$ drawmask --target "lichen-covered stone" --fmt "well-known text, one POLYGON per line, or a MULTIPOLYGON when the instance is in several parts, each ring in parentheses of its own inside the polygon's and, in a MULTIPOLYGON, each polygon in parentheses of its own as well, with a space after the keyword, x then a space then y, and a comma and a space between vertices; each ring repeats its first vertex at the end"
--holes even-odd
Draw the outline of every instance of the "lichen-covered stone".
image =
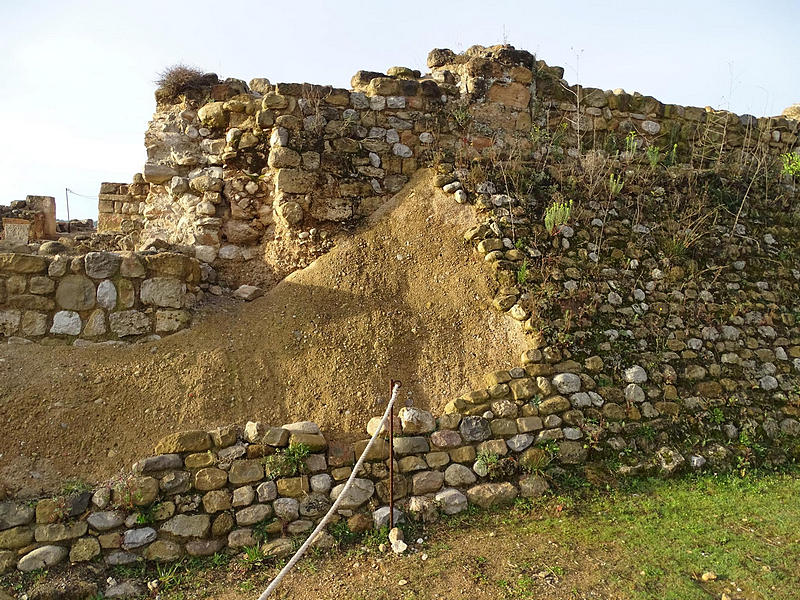
POLYGON ((228 474, 223 470, 214 467, 210 467, 199 470, 195 475, 194 485, 197 490, 206 491, 216 490, 225 486, 227 482, 228 474))
POLYGON ((464 441, 469 442, 478 442, 483 441, 491 437, 491 429, 488 420, 477 416, 469 416, 462 418, 459 430, 464 441))
POLYGON ((234 461, 229 471, 228 478, 231 484, 236 485, 240 485, 255 482, 264 478, 264 469, 261 463, 255 460, 242 460, 240 461, 234 461))
POLYGON ((92 537, 84 537, 77 540, 71 547, 69 555, 70 562, 74 563, 79 562, 86 562, 92 560, 100 554, 101 550, 100 545, 96 538, 92 537))
POLYGON ((151 332, 151 327, 150 318, 144 313, 134 310, 125 310, 127 311, 115 312, 109 314, 110 327, 113 333, 120 337, 124 337, 137 335, 141 335, 151 332))
POLYGON ((467 491, 467 495, 469 502, 477 505, 483 508, 488 508, 511 503, 518 496, 518 490, 514 485, 508 482, 503 482, 499 483, 485 483, 474 486, 467 491))
POLYGON ((34 532, 33 528, 26 526, 19 526, 0 531, 0 549, 4 550, 8 549, 12 550, 25 547, 34 540, 34 532))
POLYGON ((31 506, 22 502, 12 501, 0 502, 0 531, 21 525, 25 525, 33 521, 35 514, 35 509, 31 506))
MULTIPOLYGON (((373 482, 367 479, 359 478, 355 478, 351 487, 345 495, 339 506, 343 509, 356 509, 370 499, 374 493, 375 489, 373 482)), ((345 484, 339 484, 333 488, 330 495, 332 500, 336 500, 344 489, 345 484)))
POLYGON ((187 452, 200 452, 210 449, 212 446, 210 437, 208 433, 204 431, 185 431, 168 435, 161 439, 155 447, 156 454, 169 454, 187 452))
POLYGON ((21 572, 29 572, 54 566, 66 559, 69 554, 69 550, 61 546, 51 545, 46 545, 35 549, 23 556, 19 561, 17 567, 21 572))
POLYGON ((146 548, 144 552, 144 557, 148 560, 158 562, 171 562, 179 559, 183 553, 181 545, 175 542, 168 540, 159 539, 155 541, 146 548))
POLYGON ((198 515, 177 515, 168 520, 161 526, 160 531, 179 538, 199 538, 206 537, 210 530, 210 518, 208 515, 200 514, 198 515))

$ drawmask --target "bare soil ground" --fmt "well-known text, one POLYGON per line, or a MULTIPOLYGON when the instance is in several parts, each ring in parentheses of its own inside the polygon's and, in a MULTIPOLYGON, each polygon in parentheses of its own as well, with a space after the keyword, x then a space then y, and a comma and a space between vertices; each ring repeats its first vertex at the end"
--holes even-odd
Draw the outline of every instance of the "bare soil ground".
POLYGON ((79 477, 90 482, 101 481, 148 454, 160 437, 175 431, 256 420, 274 424, 313 419, 332 434, 363 434, 366 421, 383 410, 390 378, 403 380, 403 393, 417 405, 439 411, 448 400, 472 388, 486 371, 515 366, 526 343, 518 323, 490 311, 491 278, 463 240, 462 233, 475 222, 472 207, 459 205, 431 183, 431 172, 422 171, 359 231, 305 269, 293 273, 251 304, 216 301, 191 329, 158 341, 124 348, 96 347, 0 346, 0 423, 5 429, 0 441, 0 484, 15 494, 31 495, 55 490, 66 477, 79 477))

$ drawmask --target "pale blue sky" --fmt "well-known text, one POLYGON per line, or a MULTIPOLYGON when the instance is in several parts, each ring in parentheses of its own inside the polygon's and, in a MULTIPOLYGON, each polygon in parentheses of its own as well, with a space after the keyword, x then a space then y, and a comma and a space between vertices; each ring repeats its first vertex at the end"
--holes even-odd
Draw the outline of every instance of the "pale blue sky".
MULTIPOLYGON (((305 0, 298 2, 138 0, 134 2, 0 0, 0 64, 2 132, 5 138, 0 147, 0 204, 32 194, 57 196, 60 219, 64 217, 64 187, 95 196, 101 181, 128 181, 144 162, 143 133, 154 109, 153 80, 164 67, 181 61, 232 78, 266 77, 273 81, 304 81, 348 87, 351 75, 360 69, 383 70, 396 64, 424 70, 427 52, 436 46, 461 51, 473 44, 489 45, 505 41, 535 53, 551 65, 565 66, 567 80, 606 89, 621 88, 652 95, 665 102, 723 108, 756 115, 775 114, 800 99, 800 71, 795 64, 800 53, 800 0, 672 0, 667 2, 574 0, 569 2, 462 0, 452 2, 407 0, 403 2, 305 0)), ((96 218, 96 201, 71 199, 72 216, 96 218)))

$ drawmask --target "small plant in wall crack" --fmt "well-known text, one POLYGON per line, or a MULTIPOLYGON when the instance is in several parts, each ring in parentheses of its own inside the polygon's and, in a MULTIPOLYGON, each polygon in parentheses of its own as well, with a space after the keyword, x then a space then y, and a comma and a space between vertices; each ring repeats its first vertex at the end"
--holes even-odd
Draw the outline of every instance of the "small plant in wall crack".
POLYGON ((141 491, 137 490, 135 477, 132 473, 126 475, 122 475, 110 482, 109 487, 111 488, 112 504, 115 508, 120 509, 131 510, 135 507, 136 503, 142 499, 141 491))
POLYGON ((571 215, 574 201, 570 200, 569 202, 564 201, 560 202, 553 202, 546 210, 544 218, 545 229, 555 236, 568 221, 571 215))
POLYGON ((650 165, 653 169, 657 167, 661 160, 661 154, 660 150, 657 146, 653 145, 647 148, 646 153, 648 161, 650 165))
POLYGON ((634 156, 637 149, 638 145, 637 135, 635 131, 631 131, 626 135, 625 142, 625 152, 627 156, 632 158, 634 156))
POLYGON ((487 477, 492 481, 496 481, 506 479, 512 476, 516 473, 518 466, 517 461, 511 457, 505 457, 501 458, 497 453, 485 450, 478 451, 476 464, 481 466, 485 469, 487 477))
POLYGON ((610 197, 613 198, 620 194, 624 186, 624 180, 621 175, 616 175, 612 173, 609 176, 609 183, 608 188, 610 197))
POLYGON ((468 107, 464 105, 460 105, 453 108, 451 112, 451 115, 457 126, 461 129, 466 129, 467 125, 471 122, 472 116, 469 111, 468 107))
POLYGON ((665 161, 664 161, 666 165, 677 165, 677 143, 674 143, 671 150, 666 153, 665 157, 665 161))
POLYGON ((269 537, 269 532, 272 524, 276 521, 275 517, 269 517, 253 525, 253 536, 261 542, 267 541, 269 537))
POLYGON ((518 285, 523 286, 525 285, 528 279, 528 261, 524 259, 522 263, 516 272, 516 278, 518 285))
POLYGON ((488 468, 490 465, 494 464, 499 460, 499 456, 497 453, 486 450, 480 450, 477 454, 476 462, 479 463, 488 468))
POLYGON ((525 472, 531 474, 544 475, 544 470, 552 462, 552 456, 548 451, 530 454, 520 461, 520 469, 525 472))
POLYGON ((781 155, 782 169, 783 174, 794 176, 792 177, 800 176, 800 154, 787 152, 781 155))
POLYGON ((264 465, 266 476, 271 479, 283 477, 291 477, 305 471, 305 460, 310 454, 310 448, 305 444, 292 444, 284 450, 280 450, 264 459, 264 465))
POLYGON ((140 525, 148 525, 154 523, 156 519, 156 514, 161 506, 161 503, 156 503, 148 506, 140 508, 136 518, 136 523, 140 525))
POLYGON ((557 440, 547 440, 540 443, 539 446, 547 453, 550 458, 554 457, 558 454, 560 449, 557 440))

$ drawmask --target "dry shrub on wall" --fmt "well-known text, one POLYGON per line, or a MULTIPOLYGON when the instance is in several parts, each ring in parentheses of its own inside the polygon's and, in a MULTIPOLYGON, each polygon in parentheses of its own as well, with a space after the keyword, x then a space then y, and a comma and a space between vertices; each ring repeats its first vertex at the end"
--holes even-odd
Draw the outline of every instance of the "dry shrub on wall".
POLYGON ((180 95, 198 91, 207 86, 212 85, 218 82, 217 76, 212 73, 205 73, 197 68, 178 63, 168 67, 161 72, 155 82, 158 86, 156 93, 157 101, 175 100, 180 95))

